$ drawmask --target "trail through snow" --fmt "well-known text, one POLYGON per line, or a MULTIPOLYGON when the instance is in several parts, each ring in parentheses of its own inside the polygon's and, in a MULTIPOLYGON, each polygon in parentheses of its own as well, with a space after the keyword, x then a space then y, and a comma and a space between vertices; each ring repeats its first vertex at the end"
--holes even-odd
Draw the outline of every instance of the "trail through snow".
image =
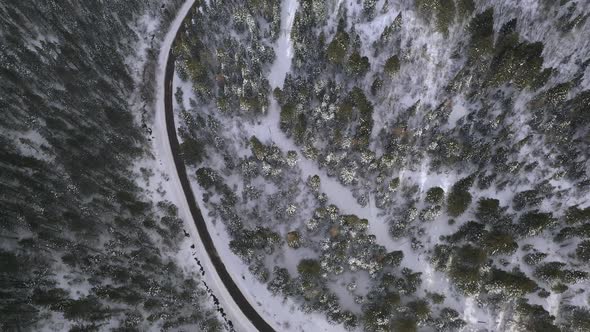
MULTIPOLYGON (((370 197, 367 207, 361 206, 350 190, 320 167, 315 161, 301 158, 298 164, 303 179, 316 174, 321 178, 321 191, 327 194, 330 203, 337 205, 342 214, 354 214, 369 221, 369 232, 376 236, 377 243, 390 250, 403 250, 405 256, 402 265, 422 273, 423 284, 420 291, 438 292, 447 295, 446 304, 462 313, 462 317, 468 324, 467 330, 483 328, 498 331, 509 318, 510 303, 503 310, 509 311, 492 313, 480 306, 475 298, 456 296, 447 277, 442 273, 434 270, 427 259, 425 250, 413 250, 409 239, 393 240, 389 234, 390 217, 382 215, 376 206, 374 197, 370 197)), ((445 46, 460 43, 465 37, 462 26, 458 24, 451 26, 449 39, 445 39, 438 33, 432 33, 415 14, 398 3, 394 13, 403 12, 405 22, 401 33, 401 44, 407 44, 411 41, 416 46, 407 50, 405 55, 419 60, 413 63, 406 64, 391 86, 391 92, 388 98, 400 101, 402 109, 411 106, 420 98, 425 106, 420 111, 439 104, 440 91, 463 64, 449 60, 452 48, 445 46), (433 75, 438 72, 445 75, 433 75)), ((323 318, 316 315, 303 315, 290 300, 283 301, 271 296, 265 286, 253 279, 246 265, 228 249, 229 239, 222 223, 214 224, 208 219, 209 227, 216 230, 213 236, 238 285, 252 302, 258 302, 263 314, 272 317, 279 326, 287 321, 299 323, 297 328, 307 331, 319 331, 333 328, 323 318)), ((281 8, 281 32, 275 46, 276 59, 268 76, 271 88, 282 88, 286 74, 290 71, 292 57, 294 52, 290 37, 291 29, 298 5, 295 0, 285 0, 281 8)), ((227 126, 254 136, 266 143, 273 142, 283 151, 300 151, 299 147, 280 130, 280 107, 272 96, 268 113, 259 123, 251 124, 237 118, 227 126)), ((423 160, 421 165, 399 171, 399 181, 417 184, 422 194, 431 187, 438 186, 448 192, 451 185, 464 176, 468 170, 446 173, 429 172, 429 160, 423 160)), ((371 44, 393 19, 390 13, 381 14, 372 22, 358 22, 357 28, 364 42, 371 44)), ((464 96, 458 95, 452 99, 453 107, 449 116, 449 126, 454 128, 475 105, 469 104, 464 96)), ((437 243, 440 236, 452 233, 468 216, 454 226, 444 224, 433 224, 421 240, 425 242, 437 243)), ((486 197, 496 197, 505 205, 512 200, 514 188, 503 189, 491 188, 478 192, 475 198, 486 197)), ((378 132, 379 125, 386 125, 393 111, 387 110, 374 112, 374 120, 377 125, 373 132, 378 132)), ((530 28, 529 24, 518 24, 521 35, 531 40, 540 39, 541 34, 522 31, 530 28)), ((360 3, 346 2, 354 20, 359 19, 360 3)), ((559 297, 551 298, 544 305, 553 315, 557 309, 559 297)), ((493 6, 500 12, 516 6, 508 1, 500 1, 493 6)), ((521 95, 516 101, 516 107, 522 107, 531 97, 527 95, 521 95)), ((559 58, 551 55, 559 51, 549 46, 544 53, 547 58, 559 58)), ((566 79, 570 73, 568 65, 563 68, 559 79, 566 79)), ((193 188, 199 201, 203 193, 197 184, 193 182, 193 188)), ((576 37, 565 41, 569 46, 581 42, 576 37)), ((554 38, 547 26, 539 30, 549 37, 554 38)), ((524 119, 515 119, 513 126, 517 127, 524 123, 524 119)), ((182 87, 187 97, 191 94, 190 84, 188 88, 182 87)), ((384 58, 374 58, 374 63, 384 63, 384 58)), ((535 23, 528 15, 522 21, 535 23)), ((519 130, 524 135, 528 130, 519 130)))

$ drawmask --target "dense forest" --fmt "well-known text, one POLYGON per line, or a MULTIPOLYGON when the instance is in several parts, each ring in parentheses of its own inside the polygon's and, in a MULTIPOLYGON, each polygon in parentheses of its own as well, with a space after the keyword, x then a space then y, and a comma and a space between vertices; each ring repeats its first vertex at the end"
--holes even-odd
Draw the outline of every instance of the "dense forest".
POLYGON ((99 330, 132 331, 184 329, 214 331, 223 329, 221 321, 208 303, 208 294, 199 281, 199 276, 178 262, 176 255, 184 237, 176 206, 160 196, 148 195, 136 179, 152 177, 152 169, 133 170, 137 160, 151 159, 149 127, 153 111, 154 74, 160 39, 182 2, 111 1, 64 1, 10 1, 0 3, 0 103, 2 112, 0 126, 0 331, 54 330, 59 331, 92 331, 99 330), (151 23, 159 27, 151 32, 146 29, 151 23))

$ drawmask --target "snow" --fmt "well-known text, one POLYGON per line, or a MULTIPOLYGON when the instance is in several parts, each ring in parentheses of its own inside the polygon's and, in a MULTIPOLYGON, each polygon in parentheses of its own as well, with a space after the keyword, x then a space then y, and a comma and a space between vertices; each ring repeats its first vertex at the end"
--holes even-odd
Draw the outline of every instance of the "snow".
MULTIPOLYGON (((573 6, 563 6, 555 13, 545 10, 538 1, 530 0, 519 2, 515 2, 508 0, 497 1, 485 0, 480 5, 482 9, 492 5, 495 10, 494 14, 496 31, 505 23, 514 18, 518 18, 517 30, 524 40, 544 42, 544 49, 545 67, 552 67, 556 69, 562 78, 575 76, 579 63, 588 57, 590 43, 586 37, 590 29, 590 25, 586 23, 579 27, 577 33, 565 34, 558 28, 563 22, 561 16, 573 6)), ((584 5, 579 5, 573 13, 573 17, 588 10, 588 3, 584 5)))
POLYGON ((202 201, 203 191, 195 181, 191 181, 191 186, 193 189, 196 198, 203 212, 204 217, 218 252, 223 259, 227 269, 232 278, 247 299, 265 320, 277 331, 330 331, 334 330, 334 326, 329 324, 325 319, 323 315, 316 313, 305 313, 298 309, 298 305, 290 299, 284 299, 273 295, 266 287, 266 286, 255 279, 244 262, 230 250, 229 245, 230 239, 223 223, 214 223, 208 215, 202 201))
POLYGON ((158 28, 160 28, 160 19, 150 13, 147 13, 141 17, 133 28, 139 38, 133 48, 136 52, 127 57, 126 62, 127 67, 130 68, 132 74, 135 81, 139 81, 147 59, 147 52, 153 42, 148 41, 156 33, 158 28))

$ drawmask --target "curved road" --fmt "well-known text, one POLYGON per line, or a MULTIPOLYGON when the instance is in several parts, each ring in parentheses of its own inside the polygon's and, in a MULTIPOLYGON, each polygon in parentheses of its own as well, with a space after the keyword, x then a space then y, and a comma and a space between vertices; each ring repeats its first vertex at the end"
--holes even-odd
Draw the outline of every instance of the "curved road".
MULTIPOLYGON (((180 149, 174 121, 173 106, 173 88, 174 66, 175 58, 171 47, 166 66, 164 81, 165 93, 164 91, 165 116, 168 138, 177 173, 180 180, 183 192, 186 197, 191 215, 203 244, 213 264, 218 275, 235 302, 240 308, 244 314, 257 329, 262 332, 274 332, 274 329, 261 317, 244 296, 229 274, 214 245, 201 212, 196 203, 195 197, 189 182, 185 165, 180 153, 180 149)), ((180 29, 176 32, 177 36, 180 29)))

